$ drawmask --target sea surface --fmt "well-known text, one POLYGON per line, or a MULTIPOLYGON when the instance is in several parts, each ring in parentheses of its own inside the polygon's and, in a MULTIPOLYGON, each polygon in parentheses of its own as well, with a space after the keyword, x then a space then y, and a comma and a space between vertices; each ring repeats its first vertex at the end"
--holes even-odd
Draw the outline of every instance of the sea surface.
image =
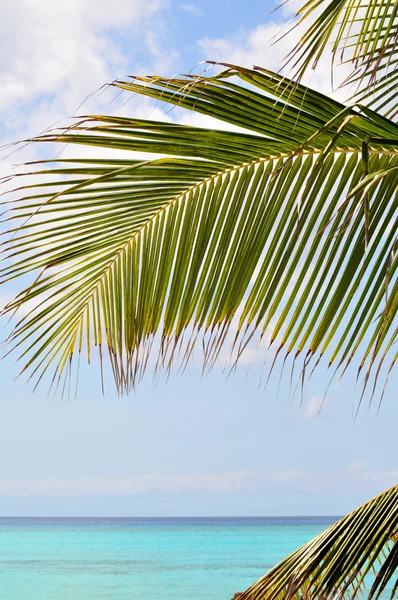
POLYGON ((285 518, 111 518, 0 518, 0 600, 138 600, 230 600, 234 593, 245 589, 281 559, 333 523, 338 517, 285 518))

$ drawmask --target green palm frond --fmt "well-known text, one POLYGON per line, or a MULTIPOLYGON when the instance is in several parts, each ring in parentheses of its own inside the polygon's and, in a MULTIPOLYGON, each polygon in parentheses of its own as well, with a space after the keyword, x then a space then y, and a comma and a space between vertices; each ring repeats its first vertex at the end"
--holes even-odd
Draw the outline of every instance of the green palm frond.
POLYGON ((398 87, 397 54, 398 46, 398 5, 396 0, 308 0, 297 13, 300 23, 305 22, 317 9, 321 11, 288 56, 287 63, 296 69, 294 77, 300 78, 308 68, 314 69, 322 55, 326 52, 332 53, 334 62, 336 58, 353 65, 353 72, 345 83, 357 85, 365 80, 366 84, 352 97, 358 101, 367 101, 368 105, 387 115, 395 115, 398 108, 396 98, 398 87))
POLYGON ((315 599, 319 600, 365 598, 377 600, 383 592, 387 592, 387 586, 391 581, 392 586, 387 597, 394 598, 398 588, 398 580, 392 579, 398 567, 398 543, 396 537, 398 529, 398 486, 395 486, 355 510, 337 522, 276 565, 246 591, 239 596, 239 600, 272 600, 315 599))
POLYGON ((138 78, 114 84, 119 88, 210 116, 237 127, 230 131, 121 117, 93 116, 65 130, 43 135, 35 141, 74 144, 125 151, 125 159, 57 159, 45 167, 36 164, 38 181, 21 189, 8 214, 9 230, 4 249, 3 282, 34 273, 34 281, 4 309, 9 314, 29 302, 37 304, 18 322, 8 342, 19 350, 29 376, 39 379, 54 364, 54 382, 67 372, 73 356, 85 350, 90 361, 93 346, 107 347, 118 390, 129 391, 144 374, 154 340, 158 369, 186 363, 196 348, 203 348, 204 369, 213 367, 225 347, 235 365, 247 345, 269 333, 275 351, 303 357, 303 374, 325 356, 342 373, 358 354, 358 367, 364 371, 366 384, 373 373, 376 381, 386 358, 393 367, 398 303, 397 250, 398 125, 364 107, 347 108, 328 97, 261 69, 253 70, 226 65, 227 70, 211 78, 138 78), (135 152, 149 153, 148 159, 138 158, 135 152))

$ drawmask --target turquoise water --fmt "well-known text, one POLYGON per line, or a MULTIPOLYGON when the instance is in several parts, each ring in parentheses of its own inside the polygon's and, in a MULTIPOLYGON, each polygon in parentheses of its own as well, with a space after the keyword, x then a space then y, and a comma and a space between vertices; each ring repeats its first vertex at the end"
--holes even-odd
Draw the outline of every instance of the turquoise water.
POLYGON ((4 519, 0 520, 0 599, 5 600, 144 600, 188 600, 229 600, 235 592, 242 591, 282 558, 330 525, 337 518, 179 519, 4 519))

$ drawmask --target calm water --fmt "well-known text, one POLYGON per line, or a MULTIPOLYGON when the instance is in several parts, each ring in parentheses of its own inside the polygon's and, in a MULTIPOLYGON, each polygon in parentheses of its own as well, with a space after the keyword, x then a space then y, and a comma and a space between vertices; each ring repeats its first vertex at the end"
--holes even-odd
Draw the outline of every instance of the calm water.
POLYGON ((0 599, 5 600, 141 600, 146 597, 152 600, 224 600, 229 600, 235 592, 244 590, 279 560, 324 529, 337 518, 325 518, 154 519, 0 519, 0 599))

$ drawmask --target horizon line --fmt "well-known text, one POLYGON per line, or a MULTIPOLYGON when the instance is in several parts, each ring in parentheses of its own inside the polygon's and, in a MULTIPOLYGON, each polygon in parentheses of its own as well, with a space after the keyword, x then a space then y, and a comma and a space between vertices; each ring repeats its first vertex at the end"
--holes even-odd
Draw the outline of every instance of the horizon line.
POLYGON ((41 519, 282 519, 305 518, 342 518, 343 515, 320 514, 312 515, 298 515, 213 515, 205 516, 201 515, 177 516, 169 515, 155 516, 151 515, 145 516, 140 515, 136 516, 128 515, 119 516, 113 515, 104 515, 100 516, 90 515, 0 515, 0 519, 20 519, 24 518, 41 519))

